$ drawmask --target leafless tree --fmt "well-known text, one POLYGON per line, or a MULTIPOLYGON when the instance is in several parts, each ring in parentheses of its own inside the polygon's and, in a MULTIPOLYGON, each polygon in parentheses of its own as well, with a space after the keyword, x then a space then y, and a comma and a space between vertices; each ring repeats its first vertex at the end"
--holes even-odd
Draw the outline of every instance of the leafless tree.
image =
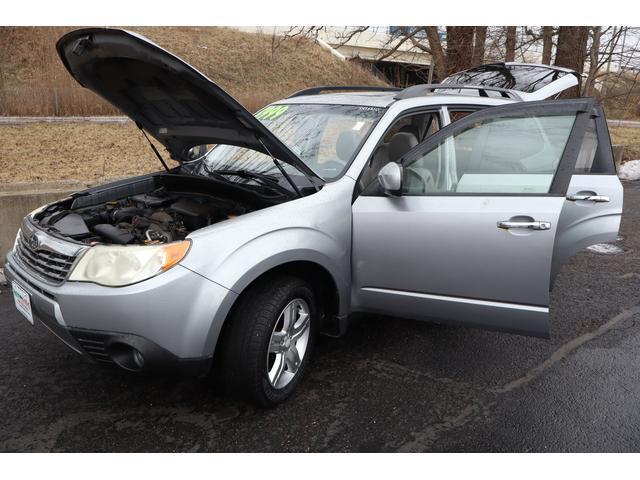
MULTIPOLYGON (((581 74, 583 72, 587 51, 587 45, 589 33, 589 27, 583 26, 560 26, 558 33, 558 42, 556 51, 555 64, 557 66, 569 68, 581 74)), ((576 97, 580 95, 580 87, 576 86, 564 92, 564 96, 571 97, 576 97)))
MULTIPOLYGON (((637 44, 640 40, 640 29, 629 27, 602 27, 598 26, 558 27, 549 26, 531 27, 500 26, 496 27, 487 26, 465 27, 414 26, 395 28, 386 45, 381 47, 378 59, 392 58, 399 50, 408 48, 430 54, 432 67, 429 72, 429 79, 440 80, 451 73, 486 62, 517 60, 564 66, 585 74, 582 93, 586 95, 597 95, 603 98, 613 95, 620 95, 620 81, 627 85, 640 69, 640 49, 637 44)), ((367 26, 344 27, 344 33, 337 36, 343 46, 371 28, 367 26)), ((309 26, 305 27, 292 27, 286 36, 302 36, 316 38, 326 27, 309 26)), ((577 89, 570 93, 575 96, 579 94, 577 89)))
POLYGON ((452 26, 446 27, 446 42, 442 42, 441 29, 437 26, 426 26, 422 27, 416 27, 411 31, 403 33, 403 40, 408 38, 413 46, 426 53, 431 55, 435 79, 441 79, 454 72, 469 68, 475 64, 476 60, 480 61, 484 58, 487 32, 487 27, 470 27, 466 26, 460 27, 452 26))
POLYGON ((486 26, 476 26, 475 29, 474 45, 472 61, 472 65, 478 65, 484 62, 486 40, 488 27, 486 26))
POLYGON ((516 40, 516 26, 508 26, 504 28, 506 33, 505 52, 505 61, 509 62, 513 62, 515 60, 516 40))
POLYGON ((598 26, 590 27, 591 44, 589 51, 589 57, 588 74, 583 86, 583 94, 587 96, 592 96, 595 83, 595 79, 598 72, 599 57, 600 49, 600 44, 602 33, 602 27, 598 26))
POLYGON ((553 46, 554 28, 551 26, 542 26, 542 40, 543 44, 542 51, 542 58, 541 63, 549 65, 551 64, 553 46))

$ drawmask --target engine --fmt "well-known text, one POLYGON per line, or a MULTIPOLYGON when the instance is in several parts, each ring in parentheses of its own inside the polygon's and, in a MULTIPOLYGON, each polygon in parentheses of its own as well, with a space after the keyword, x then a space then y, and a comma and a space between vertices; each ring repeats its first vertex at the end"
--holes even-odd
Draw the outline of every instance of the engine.
POLYGON ((183 194, 171 192, 162 187, 152 192, 134 195, 99 205, 73 210, 64 210, 42 215, 40 225, 46 229, 59 234, 85 243, 140 244, 150 244, 165 243, 183 239, 191 232, 215 223, 247 213, 247 207, 232 200, 217 198, 201 194, 183 194))

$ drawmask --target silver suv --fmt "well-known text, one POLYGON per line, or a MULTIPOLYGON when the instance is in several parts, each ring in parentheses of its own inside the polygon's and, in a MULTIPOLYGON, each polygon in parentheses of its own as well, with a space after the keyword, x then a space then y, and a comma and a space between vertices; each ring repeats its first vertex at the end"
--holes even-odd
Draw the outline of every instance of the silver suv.
POLYGON ((615 172, 606 120, 592 99, 546 100, 580 81, 573 72, 549 66, 508 63, 486 65, 456 74, 437 85, 420 85, 402 90, 355 87, 327 87, 302 91, 252 114, 197 70, 144 38, 122 30, 86 29, 66 34, 56 45, 63 63, 76 80, 125 112, 139 127, 160 142, 179 166, 170 169, 159 151, 151 145, 166 170, 86 190, 32 212, 24 220, 6 264, 17 307, 33 324, 34 316, 75 351, 134 372, 170 368, 202 374, 214 368, 228 392, 264 406, 275 405, 290 396, 307 367, 317 334, 342 335, 354 314, 365 312, 544 336, 549 334, 549 293, 559 269, 569 256, 591 244, 615 240, 621 219, 623 191, 615 172))

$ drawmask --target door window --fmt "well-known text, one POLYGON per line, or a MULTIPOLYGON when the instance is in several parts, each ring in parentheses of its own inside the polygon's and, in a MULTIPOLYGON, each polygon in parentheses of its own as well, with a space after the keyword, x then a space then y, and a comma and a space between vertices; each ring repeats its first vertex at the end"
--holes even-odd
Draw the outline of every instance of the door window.
POLYGON ((405 162, 403 185, 403 193, 407 195, 422 195, 436 193, 456 193, 460 194, 493 193, 499 194, 548 193, 554 176, 574 124, 575 114, 563 115, 528 115, 490 119, 474 123, 446 138, 428 151, 418 155, 411 161, 405 162))
POLYGON ((385 133, 365 167, 359 181, 359 186, 363 190, 375 180, 379 170, 391 161, 397 161, 412 148, 425 139, 437 132, 440 127, 439 115, 435 112, 423 112, 404 116, 394 122, 385 133))
POLYGON ((473 110, 455 110, 449 109, 449 112, 450 122, 453 123, 460 120, 474 112, 473 110))

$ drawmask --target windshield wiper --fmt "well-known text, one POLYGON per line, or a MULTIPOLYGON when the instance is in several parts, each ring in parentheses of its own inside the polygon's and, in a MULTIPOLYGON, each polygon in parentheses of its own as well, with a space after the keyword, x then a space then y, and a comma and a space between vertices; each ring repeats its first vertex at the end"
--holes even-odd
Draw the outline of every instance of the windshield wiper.
POLYGON ((276 177, 266 174, 240 169, 221 169, 211 170, 205 166, 205 170, 209 173, 220 177, 235 176, 254 180, 263 186, 277 189, 282 192, 290 193, 287 189, 280 185, 276 177))
POLYGON ((264 184, 276 184, 280 187, 278 180, 274 177, 270 175, 251 171, 243 169, 216 169, 211 172, 216 173, 222 175, 233 175, 241 177, 254 179, 258 180, 264 184))

